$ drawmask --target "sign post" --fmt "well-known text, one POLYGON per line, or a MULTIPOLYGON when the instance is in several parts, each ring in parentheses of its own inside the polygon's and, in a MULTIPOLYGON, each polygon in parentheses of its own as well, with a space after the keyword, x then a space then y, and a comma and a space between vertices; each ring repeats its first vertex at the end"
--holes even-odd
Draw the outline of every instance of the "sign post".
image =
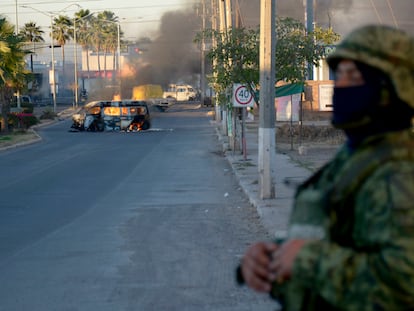
POLYGON ((247 158, 247 148, 246 144, 245 125, 246 113, 247 107, 254 107, 254 100, 253 96, 250 91, 245 85, 239 84, 233 84, 233 107, 241 108, 242 118, 242 148, 244 159, 245 161, 247 158))
POLYGON ((254 103, 254 100, 252 95, 248 88, 244 85, 240 84, 234 84, 233 87, 233 107, 245 107, 245 108, 249 107, 253 107, 254 103))

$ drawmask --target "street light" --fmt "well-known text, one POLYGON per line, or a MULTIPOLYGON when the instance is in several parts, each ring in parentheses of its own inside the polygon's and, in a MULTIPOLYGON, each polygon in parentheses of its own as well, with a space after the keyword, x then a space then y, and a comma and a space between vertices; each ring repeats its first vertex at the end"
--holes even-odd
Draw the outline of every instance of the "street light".
POLYGON ((121 100, 122 98, 122 87, 121 80, 122 82, 121 75, 121 58, 120 41, 120 24, 121 23, 117 22, 117 41, 118 47, 117 45, 118 53, 118 70, 119 88, 119 94, 121 100))
POLYGON ((57 12, 44 12, 31 6, 25 5, 20 6, 24 8, 29 8, 42 14, 46 16, 50 17, 51 24, 50 27, 51 47, 52 69, 51 77, 50 78, 52 86, 52 90, 53 106, 54 112, 56 113, 56 91, 55 70, 55 61, 54 48, 53 27, 53 17, 59 14, 68 8, 74 5, 75 5, 79 8, 82 7, 78 4, 74 3, 72 3, 61 10, 57 12))
MULTIPOLYGON (((16 20, 15 33, 17 36, 19 31, 18 18, 18 5, 17 0, 15 0, 15 8, 16 20)), ((20 91, 21 90, 17 89, 16 93, 16 100, 17 108, 20 109, 21 107, 20 95, 20 91)))
POLYGON ((77 64, 77 43, 76 24, 76 16, 74 19, 74 48, 75 46, 74 55, 74 73, 75 91, 74 89, 75 95, 75 107, 79 106, 78 105, 78 83, 77 64))

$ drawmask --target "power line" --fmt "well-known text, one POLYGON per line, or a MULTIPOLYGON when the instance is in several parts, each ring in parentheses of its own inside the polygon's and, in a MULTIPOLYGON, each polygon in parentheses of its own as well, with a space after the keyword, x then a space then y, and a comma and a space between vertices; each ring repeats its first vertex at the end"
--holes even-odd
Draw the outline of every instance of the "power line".
POLYGON ((375 12, 377 17, 380 24, 383 24, 382 20, 376 7, 373 0, 370 0, 372 6, 375 12))
POLYGON ((138 6, 119 7, 111 8, 106 8, 106 10, 122 10, 141 9, 153 8, 166 7, 177 7, 185 5, 195 4, 199 4, 199 2, 186 2, 188 3, 172 4, 168 4, 152 5, 148 5, 142 6, 144 5, 138 6))
MULTIPOLYGON (((185 2, 177 4, 170 3, 170 4, 166 3, 162 4, 142 5, 135 6, 115 7, 106 7, 105 10, 109 11, 118 10, 116 11, 123 10, 144 9, 172 7, 182 7, 180 6, 199 4, 199 1, 193 1, 189 2, 185 2)), ((26 5, 48 5, 60 3, 70 4, 72 3, 81 4, 84 2, 99 2, 104 0, 89 0, 71 1, 60 0, 51 2, 45 1, 41 1, 33 3, 19 3, 19 6, 26 5)), ((2 12, 1 15, 10 15, 16 12, 2 12)), ((7 7, 12 5, 1 5, 0 7, 7 7)), ((92 8, 91 11, 95 10, 95 8, 92 8)))
POLYGON ((389 0, 387 0, 387 3, 391 13, 394 24, 397 29, 399 28, 395 15, 393 9, 389 0))
POLYGON ((71 3, 75 4, 79 4, 79 2, 98 2, 103 0, 89 0, 73 1, 57 0, 59 1, 55 1, 51 2, 50 1, 34 2, 27 2, 19 3, 19 5, 40 5, 47 4, 47 5, 59 3, 71 4, 71 3))
POLYGON ((147 23, 151 23, 160 22, 160 19, 154 19, 150 20, 135 20, 137 21, 131 20, 123 20, 119 23, 124 24, 134 24, 147 23))

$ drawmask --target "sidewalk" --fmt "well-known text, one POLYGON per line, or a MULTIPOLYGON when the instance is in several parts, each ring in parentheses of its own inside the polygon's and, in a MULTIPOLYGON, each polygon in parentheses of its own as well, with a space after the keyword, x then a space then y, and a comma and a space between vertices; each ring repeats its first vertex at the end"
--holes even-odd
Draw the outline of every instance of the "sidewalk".
POLYGON ((223 144, 223 149, 225 155, 232 167, 235 174, 239 181, 241 187, 248 197, 250 202, 256 209, 263 225, 272 237, 285 237, 296 186, 296 185, 311 175, 311 171, 292 161, 287 155, 276 153, 273 169, 274 173, 273 179, 275 183, 275 198, 271 199, 260 199, 258 163, 258 129, 257 122, 246 127, 246 135, 247 155, 245 160, 241 151, 232 151, 227 148, 228 145, 227 138, 221 134, 221 125, 213 121, 219 141, 223 144))

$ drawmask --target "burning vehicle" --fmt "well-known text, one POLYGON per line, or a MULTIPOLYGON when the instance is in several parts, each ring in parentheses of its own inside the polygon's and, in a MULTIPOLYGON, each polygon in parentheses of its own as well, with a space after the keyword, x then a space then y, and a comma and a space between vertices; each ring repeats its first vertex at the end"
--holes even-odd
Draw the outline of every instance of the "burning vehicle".
POLYGON ((104 131, 104 126, 102 112, 102 107, 110 105, 110 102, 98 101, 94 101, 85 105, 80 112, 72 116, 72 124, 71 128, 75 130, 82 131, 104 131))
POLYGON ((134 131, 148 130, 151 126, 149 108, 145 101, 138 101, 131 100, 127 101, 121 101, 121 130, 134 131))
POLYGON ((123 100, 110 102, 100 101, 96 101, 86 104, 81 112, 72 116, 72 124, 71 128, 77 131, 125 131, 129 132, 134 131, 148 130, 151 126, 150 115, 148 106, 145 101, 123 100))

